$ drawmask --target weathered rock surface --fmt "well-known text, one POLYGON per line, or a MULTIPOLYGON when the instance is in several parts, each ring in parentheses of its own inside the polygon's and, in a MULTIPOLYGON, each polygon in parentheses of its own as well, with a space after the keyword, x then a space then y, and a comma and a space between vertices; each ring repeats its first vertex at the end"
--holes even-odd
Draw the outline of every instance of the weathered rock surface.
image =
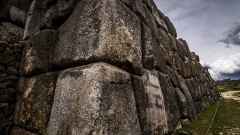
POLYGON ((117 68, 107 64, 103 63, 97 63, 80 67, 72 68, 62 71, 59 75, 56 86, 56 91, 47 133, 48 135, 64 134, 108 134, 112 135, 117 134, 124 134, 141 135, 141 130, 139 124, 135 103, 133 90, 131 86, 131 79, 129 74, 117 68))
POLYGON ((57 73, 46 73, 48 74, 44 74, 28 78, 24 81, 23 92, 20 103, 16 108, 18 108, 18 111, 15 111, 15 124, 20 125, 18 126, 24 127, 28 129, 37 133, 44 134, 46 134, 46 131, 49 118, 53 101, 54 96, 55 84, 56 86, 57 73))
POLYGON ((135 94, 135 98, 137 106, 138 114, 140 119, 140 123, 142 131, 142 134, 146 135, 153 134, 166 134, 168 131, 167 115, 165 111, 165 107, 163 94, 161 88, 159 81, 157 72, 155 71, 151 71, 145 70, 143 76, 140 77, 136 76, 132 76, 132 81, 135 94))
POLYGON ((55 32, 56 31, 47 29, 48 30, 44 30, 31 37, 28 41, 24 51, 24 55, 23 59, 22 64, 23 71, 22 71, 24 75, 28 75, 44 73, 50 70, 50 57, 53 51, 55 36, 55 32))
POLYGON ((74 11, 67 21, 59 28, 57 32, 58 36, 57 35, 56 45, 53 56, 53 66, 58 67, 68 67, 72 65, 82 65, 86 63, 103 61, 108 62, 126 70, 134 73, 141 74, 141 69, 142 65, 141 58, 141 34, 140 21, 127 7, 117 0, 109 1, 81 0, 74 11))
POLYGON ((195 118, 195 116, 217 99, 219 95, 216 86, 207 69, 201 66, 199 58, 194 52, 190 52, 187 42, 182 39, 176 39, 177 33, 170 19, 158 10, 153 0, 35 0, 3 0, 0 6, 0 135, 41 135, 90 134, 148 135, 171 134, 177 128, 195 118))

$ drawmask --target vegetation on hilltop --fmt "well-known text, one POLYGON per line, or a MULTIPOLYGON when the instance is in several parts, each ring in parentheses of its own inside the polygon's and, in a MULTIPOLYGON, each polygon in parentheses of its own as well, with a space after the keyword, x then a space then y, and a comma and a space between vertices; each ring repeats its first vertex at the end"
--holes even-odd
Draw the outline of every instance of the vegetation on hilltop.
POLYGON ((217 89, 218 87, 219 92, 232 91, 240 91, 240 80, 236 80, 224 79, 225 80, 220 80, 216 81, 217 89))

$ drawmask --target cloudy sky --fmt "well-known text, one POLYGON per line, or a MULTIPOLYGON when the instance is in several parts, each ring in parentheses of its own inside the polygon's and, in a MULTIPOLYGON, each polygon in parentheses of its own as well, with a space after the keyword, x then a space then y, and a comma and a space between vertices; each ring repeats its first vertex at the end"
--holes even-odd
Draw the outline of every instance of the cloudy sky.
POLYGON ((228 78, 235 79, 240 79, 240 0, 154 0, 159 9, 167 16, 168 16, 173 23, 176 29, 178 34, 178 38, 182 38, 187 41, 191 52, 195 52, 199 55, 202 64, 210 67, 209 71, 215 80, 220 79, 228 78))

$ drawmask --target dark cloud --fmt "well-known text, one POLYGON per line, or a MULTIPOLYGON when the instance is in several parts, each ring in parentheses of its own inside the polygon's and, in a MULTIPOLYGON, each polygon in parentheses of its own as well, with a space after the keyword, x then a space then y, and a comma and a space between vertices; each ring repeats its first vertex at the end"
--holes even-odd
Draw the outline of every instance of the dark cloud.
POLYGON ((232 45, 230 44, 240 46, 240 24, 236 22, 233 27, 231 27, 228 31, 223 34, 224 36, 224 38, 219 40, 218 42, 221 42, 227 44, 227 46, 232 45))
POLYGON ((226 74, 224 73, 219 75, 219 78, 220 80, 225 79, 238 80, 240 79, 240 71, 238 71, 232 74, 226 74))

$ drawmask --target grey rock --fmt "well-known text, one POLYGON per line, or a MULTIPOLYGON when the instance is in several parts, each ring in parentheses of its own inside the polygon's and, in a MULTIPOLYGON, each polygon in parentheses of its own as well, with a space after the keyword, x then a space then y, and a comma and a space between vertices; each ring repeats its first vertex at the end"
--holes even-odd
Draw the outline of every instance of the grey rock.
POLYGON ((155 48, 152 41, 153 41, 152 34, 151 35, 151 30, 144 24, 142 24, 142 60, 143 58, 142 63, 144 68, 151 70, 154 68, 155 58, 155 48))
MULTIPOLYGON (((142 8, 145 14, 145 17, 143 17, 142 21, 150 28, 154 38, 157 38, 159 36, 158 31, 157 25, 156 25, 154 16, 152 14, 149 10, 145 5, 144 3, 142 6, 142 8)), ((151 36, 150 34, 149 36, 151 36)))
POLYGON ((168 28, 169 33, 170 33, 176 38, 177 37, 177 33, 175 28, 172 23, 168 17, 164 17, 166 18, 165 21, 168 28))
POLYGON ((144 70, 144 74, 140 77, 132 75, 132 82, 134 90, 138 113, 140 119, 140 123, 143 135, 156 134, 167 134, 168 132, 167 114, 165 111, 165 107, 163 95, 159 82, 158 75, 156 71, 152 71, 144 70))
POLYGON ((160 11, 158 9, 156 5, 153 0, 142 0, 143 2, 151 12, 153 15, 158 26, 159 27, 163 29, 165 30, 163 31, 168 31, 168 29, 165 22, 165 18, 164 14, 160 11))
POLYGON ((177 42, 175 38, 176 37, 174 37, 170 34, 168 34, 170 42, 170 44, 172 51, 178 52, 177 51, 177 42))
POLYGON ((119 134, 117 135, 127 134, 140 135, 141 131, 137 114, 136 105, 134 97, 134 93, 132 87, 130 75, 126 72, 120 69, 108 64, 102 63, 97 63, 89 65, 68 69, 63 71, 59 74, 56 86, 55 95, 50 119, 48 126, 47 134, 50 135, 79 134, 108 134, 112 135, 119 134))
POLYGON ((158 76, 160 84, 164 99, 165 108, 167 116, 168 127, 169 129, 169 133, 173 132, 178 123, 178 118, 179 120, 180 116, 179 110, 175 93, 175 89, 171 84, 171 82, 168 76, 164 74, 160 73, 158 73, 158 76))
POLYGON ((19 126, 24 127, 28 129, 37 133, 44 134, 46 134, 47 126, 50 115, 51 110, 53 101, 56 82, 57 77, 57 73, 53 72, 54 73, 49 73, 36 76, 29 78, 28 78, 24 81, 25 83, 23 89, 24 92, 22 96, 22 102, 18 105, 20 105, 18 108, 19 112, 16 112, 14 120, 19 126))
POLYGON ((30 75, 42 73, 49 71, 50 65, 49 66, 50 58, 51 53, 52 55, 55 38, 55 32, 56 31, 52 30, 47 29, 49 30, 44 30, 31 37, 28 41, 23 54, 22 62, 23 74, 26 75, 30 75))
POLYGON ((26 20, 24 30, 23 39, 25 40, 27 39, 39 31, 39 27, 41 22, 40 20, 42 20, 44 15, 46 11, 46 8, 44 4, 44 0, 32 0, 31 5, 29 8, 29 11, 28 11, 26 20))
POLYGON ((14 22, 12 23, 22 26, 20 27, 24 27, 26 18, 26 13, 20 9, 14 6, 11 6, 9 11, 9 15, 11 22, 14 22))
POLYGON ((109 1, 99 0, 101 1, 89 0, 81 0, 69 18, 58 30, 58 34, 56 42, 56 45, 53 57, 53 67, 70 67, 84 64, 94 62, 107 62, 117 66, 123 69, 137 74, 141 74, 142 70, 141 69, 142 65, 141 58, 142 53, 141 50, 141 34, 140 21, 136 15, 131 12, 127 7, 118 0, 109 1))
POLYGON ((23 29, 15 25, 8 22, 2 22, 0 25, 0 40, 3 40, 9 42, 17 42, 21 40, 23 36, 23 29))
POLYGON ((179 110, 180 115, 180 119, 187 118, 189 117, 188 113, 188 109, 186 108, 188 108, 188 104, 186 98, 182 92, 177 88, 175 91, 177 102, 179 110))
POLYGON ((178 135, 188 135, 190 134, 184 131, 179 131, 178 135))
POLYGON ((155 57, 154 65, 154 69, 155 69, 163 73, 166 73, 167 71, 167 67, 165 59, 162 58, 164 58, 164 54, 163 50, 159 47, 159 45, 156 40, 156 39, 153 38, 152 41, 154 49, 154 57, 155 55, 154 59, 155 57))
POLYGON ((149 28, 144 24, 142 24, 142 59, 143 67, 150 70, 155 69, 161 72, 166 73, 167 69, 166 63, 163 58, 164 56, 162 51, 156 40, 156 39, 151 36, 151 32, 149 28))
POLYGON ((24 92, 25 80, 27 80, 23 77, 19 78, 19 79, 16 90, 17 90, 16 95, 16 101, 14 113, 13 117, 13 121, 15 125, 16 125, 20 124, 19 119, 20 115, 19 111, 20 113, 20 110, 23 98, 23 95, 25 91, 24 92))
POLYGON ((7 73, 11 75, 18 75, 19 74, 18 70, 14 67, 7 67, 6 72, 7 73))
POLYGON ((188 88, 184 79, 180 74, 179 76, 177 76, 179 80, 179 84, 178 86, 186 98, 188 105, 187 107, 189 115, 190 118, 194 118, 196 115, 195 109, 194 102, 193 98, 188 88))
POLYGON ((80 1, 78 0, 58 0, 56 4, 52 5, 46 12, 44 16, 40 25, 40 29, 53 28, 58 28, 68 17, 74 9, 77 4, 80 1))

